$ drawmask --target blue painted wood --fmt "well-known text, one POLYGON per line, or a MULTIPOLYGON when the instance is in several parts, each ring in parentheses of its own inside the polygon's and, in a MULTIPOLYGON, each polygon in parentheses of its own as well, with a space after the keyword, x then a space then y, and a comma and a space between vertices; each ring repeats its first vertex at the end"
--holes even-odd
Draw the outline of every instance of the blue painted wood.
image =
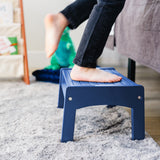
POLYGON ((61 86, 59 88, 59 95, 58 104, 58 108, 63 108, 64 102, 64 97, 63 92, 61 86))
POLYGON ((135 104, 131 109, 131 114, 132 130, 132 140, 136 140, 134 139, 140 140, 145 138, 145 129, 144 114, 145 114, 144 109, 144 101, 142 100, 141 99, 140 103, 135 104))
MULTIPOLYGON (((60 85, 59 86, 59 93, 58 104, 58 108, 63 108, 64 102, 64 95, 62 90, 62 86, 60 85)), ((62 72, 60 72, 59 85, 60 83, 61 85, 62 79, 61 81, 62 77, 62 72)))
POLYGON ((132 140, 139 139, 137 140, 144 139, 145 135, 144 122, 144 87, 133 82, 118 72, 113 68, 99 68, 105 71, 118 75, 122 77, 122 79, 120 82, 110 83, 102 83, 90 82, 74 81, 70 79, 70 73, 71 69, 65 68, 61 69, 60 78, 59 91, 59 95, 58 108, 64 108, 63 124, 62 129, 62 136, 61 141, 63 142, 72 141, 74 133, 74 126, 76 110, 84 107, 98 105, 113 105, 111 106, 117 105, 124 106, 132 108, 132 113, 131 117, 132 123, 132 140))
POLYGON ((62 135, 61 140, 62 142, 73 141, 74 130, 75 122, 76 108, 74 106, 73 107, 71 102, 70 104, 68 100, 66 100, 64 107, 63 122, 62 131, 62 135))

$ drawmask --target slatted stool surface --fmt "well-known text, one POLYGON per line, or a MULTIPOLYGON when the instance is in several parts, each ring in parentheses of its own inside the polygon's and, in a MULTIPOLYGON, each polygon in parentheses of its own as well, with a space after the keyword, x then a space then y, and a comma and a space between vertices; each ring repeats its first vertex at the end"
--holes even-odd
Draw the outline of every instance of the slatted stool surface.
POLYGON ((62 136, 61 141, 64 142, 71 141, 73 140, 75 120, 76 110, 84 107, 98 105, 113 105, 125 106, 131 108, 132 132, 132 140, 136 139, 141 140, 139 139, 144 139, 144 131, 145 133, 144 126, 144 87, 133 82, 118 72, 113 68, 98 68, 105 71, 121 76, 122 80, 120 82, 110 83, 85 82, 79 81, 73 81, 70 76, 71 69, 65 68, 61 70, 60 76, 59 91, 59 95, 58 108, 64 108, 63 122, 62 131, 62 136))

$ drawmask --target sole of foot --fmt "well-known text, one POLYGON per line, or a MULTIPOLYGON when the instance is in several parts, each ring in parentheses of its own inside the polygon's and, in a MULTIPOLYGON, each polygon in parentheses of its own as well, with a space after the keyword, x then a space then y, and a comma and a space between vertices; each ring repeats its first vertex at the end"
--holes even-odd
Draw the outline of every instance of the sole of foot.
POLYGON ((68 20, 60 13, 56 14, 48 14, 45 18, 45 22, 44 20, 45 26, 45 50, 48 58, 52 56, 55 52, 57 50, 60 39, 65 28, 68 24, 68 20))

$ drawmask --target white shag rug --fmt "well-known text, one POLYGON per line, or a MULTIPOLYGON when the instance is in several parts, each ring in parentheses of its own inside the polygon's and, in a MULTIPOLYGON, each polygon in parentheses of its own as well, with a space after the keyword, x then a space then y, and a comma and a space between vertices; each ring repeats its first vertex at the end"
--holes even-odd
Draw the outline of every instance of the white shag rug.
POLYGON ((131 141, 131 122, 129 114, 121 107, 117 107, 110 109, 106 108, 106 106, 94 106, 81 109, 77 111, 76 120, 74 142, 60 143, 63 113, 63 109, 57 109, 58 93, 58 85, 49 83, 36 82, 32 79, 31 85, 27 86, 21 81, 0 81, 0 160, 160 160, 160 147, 146 132, 146 139, 139 141, 131 141))

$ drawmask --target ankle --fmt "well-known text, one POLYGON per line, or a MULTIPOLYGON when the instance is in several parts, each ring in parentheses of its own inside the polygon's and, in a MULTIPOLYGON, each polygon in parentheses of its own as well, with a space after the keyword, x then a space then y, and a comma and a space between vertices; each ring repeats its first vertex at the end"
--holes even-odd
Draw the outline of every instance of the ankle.
POLYGON ((56 14, 58 18, 59 22, 61 25, 62 26, 65 28, 69 25, 69 21, 68 20, 62 13, 57 13, 59 14, 56 14))
POLYGON ((75 64, 73 68, 73 70, 81 72, 86 72, 91 68, 86 67, 82 67, 75 64))

